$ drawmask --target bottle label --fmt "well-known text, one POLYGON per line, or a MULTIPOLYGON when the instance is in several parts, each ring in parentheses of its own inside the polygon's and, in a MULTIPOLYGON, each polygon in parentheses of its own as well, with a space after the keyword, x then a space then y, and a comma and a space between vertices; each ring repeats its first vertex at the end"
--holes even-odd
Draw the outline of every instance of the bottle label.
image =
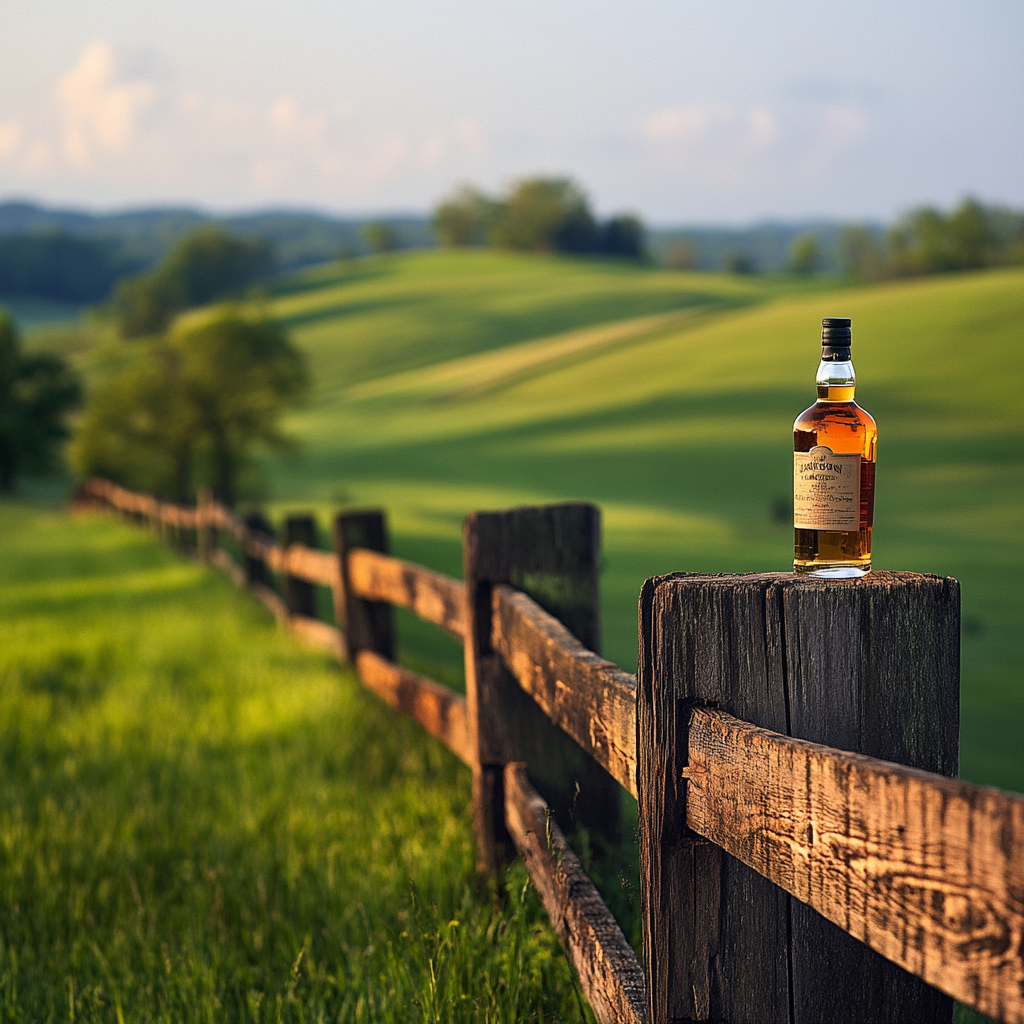
POLYGON ((861 465, 861 454, 836 454, 826 446, 815 446, 809 452, 794 452, 794 528, 839 531, 851 531, 859 528, 861 465))

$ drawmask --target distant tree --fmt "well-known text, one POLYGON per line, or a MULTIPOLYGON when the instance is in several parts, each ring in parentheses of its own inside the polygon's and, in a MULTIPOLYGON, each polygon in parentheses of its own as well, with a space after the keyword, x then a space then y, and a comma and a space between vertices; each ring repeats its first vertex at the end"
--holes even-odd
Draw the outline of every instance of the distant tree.
POLYGON ((362 228, 361 233, 364 241, 372 253, 383 253, 393 251, 400 247, 400 237, 396 228, 392 225, 382 221, 376 221, 365 224, 362 228))
POLYGON ((438 204, 434 211, 433 222, 434 232, 441 244, 448 246, 465 246, 485 243, 500 205, 468 184, 461 187, 449 197, 438 204))
POLYGON ((859 282, 875 280, 882 276, 885 270, 884 253, 871 229, 861 225, 848 225, 843 227, 840 233, 837 248, 838 261, 843 274, 852 280, 859 282))
POLYGON ((805 276, 810 276, 816 273, 820 266, 821 260, 821 252, 818 240, 814 234, 807 233, 799 236, 794 240, 790 250, 789 261, 790 270, 794 273, 805 276))
POLYGON ((677 239, 671 243, 665 253, 664 260, 665 265, 676 270, 695 270, 698 265, 698 252, 696 246, 690 241, 683 239, 677 239))
POLYGON ((735 250, 726 254, 725 259, 725 267, 728 272, 740 275, 750 275, 756 273, 756 266, 751 256, 743 251, 735 250))
POLYGON ((72 450, 73 463, 81 475, 102 475, 124 484, 179 501, 190 501, 199 485, 210 485, 221 500, 230 505, 237 501, 239 478, 255 446, 279 448, 289 445, 277 426, 282 412, 301 398, 309 381, 304 359, 280 327, 268 320, 248 318, 230 307, 221 307, 200 321, 182 323, 168 338, 152 341, 130 366, 108 380, 90 400, 72 450))
POLYGON ((622 214, 613 217, 599 226, 596 247, 598 251, 609 255, 639 259, 643 257, 645 246, 645 233, 643 225, 639 218, 630 214, 622 214))
POLYGON ((593 251, 595 247, 596 226, 586 196, 576 184, 567 178, 530 178, 516 183, 501 207, 492 231, 492 241, 500 247, 524 251, 578 253, 593 251))
POLYGON ((16 327, 7 310, 0 309, 0 491, 13 490, 19 476, 27 472, 42 472, 52 467, 60 444, 68 435, 66 416, 81 400, 80 380, 62 359, 48 354, 24 355, 16 327))
POLYGON ((176 314, 184 310, 240 293, 248 286, 271 271, 273 263, 271 246, 263 239, 235 236, 217 225, 206 225, 184 236, 155 269, 145 274, 123 281, 115 291, 114 307, 122 335, 128 339, 157 334, 166 329, 176 314))
POLYGON ((976 199, 967 197, 948 219, 947 226, 950 254, 957 269, 974 269, 992 265, 998 262, 997 252, 998 238, 991 215, 976 199))

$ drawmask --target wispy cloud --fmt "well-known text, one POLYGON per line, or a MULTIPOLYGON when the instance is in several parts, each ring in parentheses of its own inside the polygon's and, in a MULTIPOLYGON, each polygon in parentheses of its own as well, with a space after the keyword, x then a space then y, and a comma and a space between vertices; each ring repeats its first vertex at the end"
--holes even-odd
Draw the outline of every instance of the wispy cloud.
POLYGON ((120 73, 112 48, 105 41, 95 41, 83 50, 76 65, 61 78, 57 86, 56 95, 63 121, 62 150, 70 163, 78 167, 90 167, 96 154, 106 151, 124 151, 134 135, 139 115, 153 100, 155 91, 152 83, 140 78, 130 79, 120 73))

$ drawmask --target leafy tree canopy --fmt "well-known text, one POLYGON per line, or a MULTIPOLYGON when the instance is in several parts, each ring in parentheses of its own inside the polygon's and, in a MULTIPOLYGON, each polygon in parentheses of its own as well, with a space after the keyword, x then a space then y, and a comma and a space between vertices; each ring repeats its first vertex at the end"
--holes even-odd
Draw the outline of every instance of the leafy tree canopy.
POLYGON ((211 485, 215 494, 229 506, 237 501, 240 479, 255 448, 261 446, 280 449, 290 446, 277 424, 283 412, 302 398, 309 383, 304 357, 280 327, 268 319, 247 317, 233 307, 220 307, 201 319, 181 322, 167 338, 150 341, 129 366, 106 381, 91 398, 72 450, 73 464, 81 475, 101 475, 134 488, 179 501, 190 501, 200 486, 211 485))
POLYGON ((155 270, 124 281, 116 288, 114 306, 121 334, 128 339, 161 333, 179 312, 239 293, 252 283, 270 272, 273 263, 271 246, 262 239, 233 235, 217 225, 205 225, 182 238, 155 270))
POLYGON ((16 326, 6 310, 0 309, 0 490, 9 491, 14 487, 19 476, 27 472, 41 472, 53 467, 60 444, 68 435, 66 420, 68 412, 78 404, 81 394, 80 380, 62 359, 50 354, 25 355, 22 351, 16 326))
POLYGON ((587 196, 572 179, 535 177, 517 181, 503 199, 492 199, 470 186, 463 186, 437 206, 434 213, 434 230, 442 244, 457 246, 489 242, 498 247, 522 251, 583 254, 592 253, 639 258, 644 254, 644 228, 638 217, 626 214, 616 216, 604 223, 598 223, 591 210, 587 196))

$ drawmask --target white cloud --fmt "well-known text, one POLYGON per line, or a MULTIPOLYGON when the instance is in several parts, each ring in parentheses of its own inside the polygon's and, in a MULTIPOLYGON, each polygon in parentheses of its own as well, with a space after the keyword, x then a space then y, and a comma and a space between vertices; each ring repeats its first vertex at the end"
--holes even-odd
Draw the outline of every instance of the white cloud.
POLYGON ((0 159, 6 158, 14 154, 17 149, 21 139, 21 128, 19 123, 15 121, 9 121, 0 124, 0 159))
POLYGON ((666 108, 648 115, 641 122, 641 133, 649 142, 679 146, 711 145, 717 148, 738 146, 748 150, 761 149, 773 143, 778 133, 775 116, 769 110, 760 107, 744 109, 722 104, 691 104, 666 108))
POLYGON ((80 167, 89 166, 98 152, 124 150, 131 140, 140 113, 154 99, 154 86, 143 78, 127 79, 119 73, 113 50, 105 41, 95 41, 83 50, 76 65, 59 80, 56 92, 63 123, 63 151, 70 163, 80 167))

